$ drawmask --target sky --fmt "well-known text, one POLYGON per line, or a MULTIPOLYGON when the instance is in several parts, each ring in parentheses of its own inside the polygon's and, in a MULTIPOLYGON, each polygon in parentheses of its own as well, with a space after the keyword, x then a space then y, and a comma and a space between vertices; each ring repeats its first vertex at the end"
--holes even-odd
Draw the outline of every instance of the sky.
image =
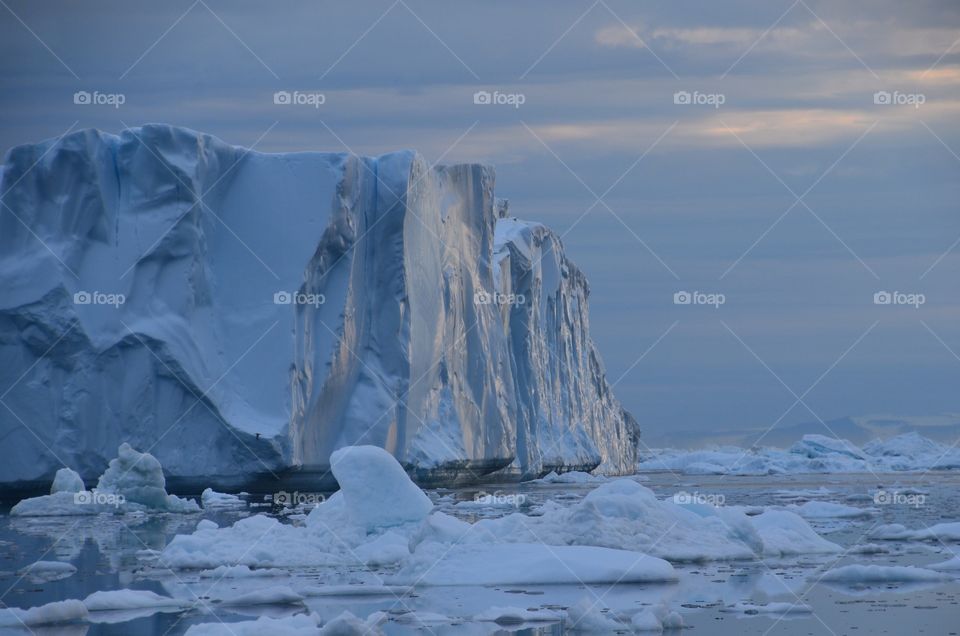
POLYGON ((545 222, 560 234, 569 255, 591 281, 591 329, 616 393, 641 424, 648 445, 661 445, 748 429, 765 433, 803 423, 816 427, 849 415, 960 415, 960 4, 946 0, 920 2, 780 0, 733 2, 455 2, 396 0, 358 3, 198 0, 93 2, 0 0, 0 152, 90 126, 111 132, 153 121, 185 126, 261 151, 323 150, 373 155, 413 147, 433 163, 483 162, 497 166, 497 191, 517 217, 545 222), (274 103, 277 91, 299 94, 302 104, 274 103))

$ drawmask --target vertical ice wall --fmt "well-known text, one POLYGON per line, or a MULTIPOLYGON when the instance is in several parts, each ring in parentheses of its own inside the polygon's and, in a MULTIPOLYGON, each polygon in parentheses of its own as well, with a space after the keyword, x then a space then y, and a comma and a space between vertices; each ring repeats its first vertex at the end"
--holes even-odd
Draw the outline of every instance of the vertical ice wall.
POLYGON ((227 481, 290 467, 324 468, 334 448, 366 442, 384 447, 422 475, 469 478, 509 465, 529 476, 547 469, 601 466, 605 471, 628 472, 635 463, 636 424, 611 395, 588 331, 586 279, 564 256, 558 239, 544 226, 496 218, 493 169, 477 165, 431 167, 412 151, 370 158, 324 153, 267 154, 248 151, 186 129, 154 124, 112 135, 90 130, 11 151, 4 163, 0 212, 0 431, 0 484, 48 479, 63 462, 89 476, 98 474, 122 440, 152 452, 173 477, 219 477, 227 481), (505 293, 523 296, 525 303, 503 302, 505 293))

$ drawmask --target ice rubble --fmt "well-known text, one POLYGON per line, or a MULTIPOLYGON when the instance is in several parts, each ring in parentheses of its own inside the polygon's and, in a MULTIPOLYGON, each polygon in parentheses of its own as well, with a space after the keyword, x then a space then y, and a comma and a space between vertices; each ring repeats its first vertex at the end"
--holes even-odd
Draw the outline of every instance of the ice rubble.
POLYGON ((242 519, 225 528, 201 523, 194 533, 174 536, 159 556, 163 565, 184 570, 239 565, 257 568, 372 565, 376 568, 389 565, 389 572, 377 583, 395 586, 567 583, 626 581, 639 582, 671 582, 678 577, 669 562, 751 558, 756 556, 839 551, 840 547, 820 537, 798 514, 772 509, 750 518, 738 509, 696 505, 678 505, 671 500, 661 501, 648 489, 628 478, 607 481, 569 507, 548 502, 533 515, 516 513, 500 518, 468 523, 432 509, 422 492, 413 484, 390 454, 372 446, 344 449, 331 463, 344 490, 313 509, 300 528, 261 514, 242 519))
POLYGON ((200 508, 194 501, 181 498, 166 492, 166 483, 162 467, 156 458, 148 453, 140 453, 124 441, 118 449, 116 458, 111 460, 92 491, 83 491, 83 483, 75 472, 68 468, 59 469, 51 489, 51 494, 22 500, 11 509, 11 516, 44 516, 95 515, 103 512, 118 513, 153 510, 165 512, 186 513, 198 512, 200 508))
POLYGON ((112 135, 91 129, 10 150, 4 163, 0 217, 0 368, 25 373, 4 399, 19 418, 0 413, 5 460, 0 466, 0 484, 34 485, 50 479, 60 463, 43 448, 51 445, 84 478, 93 479, 121 441, 151 450, 173 477, 235 487, 255 475, 290 467, 324 470, 334 449, 364 443, 384 447, 425 480, 466 478, 508 466, 534 478, 554 468, 631 473, 636 463, 637 424, 614 398, 589 332, 586 277, 566 258, 558 236, 542 225, 506 218, 506 205, 494 198, 494 169, 481 165, 432 166, 409 150, 373 158, 334 153, 262 153, 228 145, 208 135, 165 125, 149 125, 112 135))
POLYGON ((911 471, 960 468, 960 449, 936 442, 912 432, 884 440, 874 440, 860 448, 848 441, 815 434, 806 435, 788 450, 769 447, 747 449, 731 446, 725 446, 700 450, 664 449, 654 450, 638 464, 641 470, 668 470, 690 475, 725 474, 746 475, 821 473, 849 473, 911 471))

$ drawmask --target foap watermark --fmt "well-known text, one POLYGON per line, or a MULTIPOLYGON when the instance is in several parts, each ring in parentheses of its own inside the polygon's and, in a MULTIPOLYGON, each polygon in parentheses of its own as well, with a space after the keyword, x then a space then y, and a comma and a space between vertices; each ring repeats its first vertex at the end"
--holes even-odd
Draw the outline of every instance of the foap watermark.
POLYGON ((680 491, 673 495, 673 502, 680 505, 687 504, 696 504, 709 505, 719 507, 725 505, 725 496, 721 493, 705 493, 680 491))
POLYGON ((315 293, 278 291, 273 294, 273 303, 279 305, 310 305, 317 307, 325 303, 325 295, 321 293, 315 293))
POLYGON ((673 294, 673 303, 677 305, 708 305, 717 308, 726 302, 725 294, 719 293, 710 293, 698 291, 689 292, 687 291, 679 291, 673 294))
POLYGON ((724 93, 704 93, 697 91, 690 92, 688 91, 679 91, 674 93, 673 98, 674 104, 681 105, 692 105, 711 106, 717 109, 725 103, 726 99, 724 93))
POLYGON ((897 291, 890 292, 888 291, 877 291, 872 298, 875 305, 896 305, 911 306, 917 309, 926 302, 926 296, 922 293, 909 293, 897 291))
POLYGON ((877 505, 905 505, 917 508, 925 504, 926 495, 922 493, 912 492, 889 491, 881 489, 874 494, 874 503, 877 505))
POLYGON ((273 94, 273 104, 281 105, 309 106, 318 109, 321 105, 325 104, 326 99, 324 94, 320 92, 282 91, 278 91, 273 94))
POLYGON ((506 93, 498 91, 489 92, 491 91, 480 90, 473 94, 473 103, 477 105, 505 105, 512 106, 517 109, 526 102, 526 96, 522 93, 506 93))
POLYGON ((126 298, 124 294, 120 293, 109 293, 97 291, 90 292, 81 290, 77 292, 73 295, 73 302, 77 305, 108 305, 117 308, 125 303, 126 298))
POLYGON ((876 91, 873 96, 873 101, 875 105, 913 106, 916 110, 927 101, 924 94, 920 93, 906 93, 898 91, 876 91))
POLYGON ((477 305, 488 305, 492 304, 501 305, 524 305, 526 301, 525 295, 521 294, 495 292, 491 293, 484 291, 479 291, 474 294, 474 303, 477 305))
POLYGON ((526 501, 526 495, 522 494, 509 494, 498 491, 491 494, 481 491, 474 496, 474 502, 486 505, 507 506, 518 507, 522 506, 526 501))
POLYGON ((79 505, 111 505, 117 508, 127 502, 123 494, 108 492, 102 492, 95 489, 89 491, 84 490, 74 493, 74 504, 79 505))
POLYGON ((124 93, 104 93, 97 91, 90 92, 81 90, 73 93, 73 103, 77 105, 98 105, 111 106, 117 109, 127 101, 124 93))
POLYGON ((294 492, 278 491, 272 495, 272 500, 274 504, 285 507, 295 507, 306 506, 310 507, 318 505, 326 501, 326 495, 322 493, 293 491, 294 492))

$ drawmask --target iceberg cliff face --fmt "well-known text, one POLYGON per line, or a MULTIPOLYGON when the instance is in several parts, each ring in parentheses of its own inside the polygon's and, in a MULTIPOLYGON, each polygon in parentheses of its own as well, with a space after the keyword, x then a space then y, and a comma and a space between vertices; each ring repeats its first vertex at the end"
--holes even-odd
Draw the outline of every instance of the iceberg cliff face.
POLYGON ((242 483, 246 476, 290 469, 325 470, 334 449, 366 443, 385 448, 421 477, 472 478, 503 467, 530 477, 555 468, 591 468, 625 473, 635 466, 638 426, 613 397, 588 332, 586 279, 565 257, 558 238, 545 227, 501 217, 506 207, 494 198, 494 170, 478 165, 431 167, 415 153, 401 152, 370 158, 324 153, 266 154, 248 151, 186 129, 152 125, 111 135, 91 130, 9 152, 3 169, 0 214, 0 446, 0 484, 47 482, 63 462, 89 479, 99 474, 122 441, 155 455, 171 477, 242 483))

